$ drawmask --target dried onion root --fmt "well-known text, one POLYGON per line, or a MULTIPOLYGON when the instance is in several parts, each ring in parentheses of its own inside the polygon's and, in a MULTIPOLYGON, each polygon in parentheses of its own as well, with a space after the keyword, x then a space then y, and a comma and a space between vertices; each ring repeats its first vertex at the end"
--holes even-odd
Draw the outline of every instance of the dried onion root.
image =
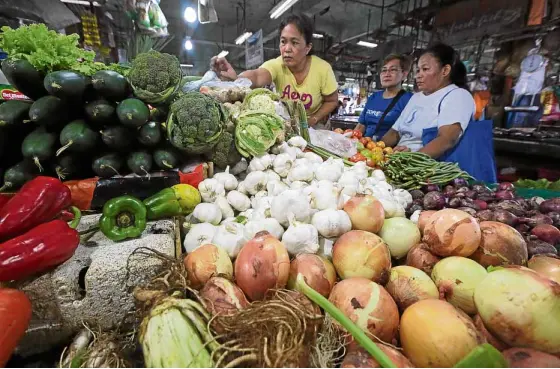
POLYGON ((332 368, 339 367, 346 353, 345 343, 348 337, 334 324, 333 318, 326 313, 321 328, 318 333, 316 341, 312 348, 311 355, 311 367, 320 368, 332 368))
POLYGON ((316 338, 317 332, 322 321, 322 316, 319 311, 314 309, 314 305, 302 295, 293 291, 275 290, 269 299, 252 303, 246 308, 232 315, 216 315, 210 323, 221 334, 216 337, 220 343, 219 347, 213 351, 212 358, 216 367, 233 367, 237 366, 254 367, 308 367, 309 354, 316 338))

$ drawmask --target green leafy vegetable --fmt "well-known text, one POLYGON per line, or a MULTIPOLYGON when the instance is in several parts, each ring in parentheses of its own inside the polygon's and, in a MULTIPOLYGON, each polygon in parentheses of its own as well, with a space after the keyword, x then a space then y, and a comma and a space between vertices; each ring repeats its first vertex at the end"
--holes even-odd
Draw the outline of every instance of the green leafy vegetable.
POLYGON ((226 116, 220 104, 214 99, 198 92, 190 92, 183 95, 170 105, 170 113, 167 122, 167 134, 171 144, 177 148, 189 153, 196 154, 208 153, 218 142, 225 128, 225 124, 226 116))
POLYGON ((243 103, 242 110, 247 111, 259 111, 274 114, 276 113, 276 109, 275 102, 279 100, 279 96, 273 92, 267 89, 263 88, 257 88, 248 93, 245 98, 243 103))
POLYGON ((284 134, 284 122, 278 115, 262 112, 247 112, 242 114, 237 118, 235 132, 237 150, 245 157, 263 155, 267 151, 275 144, 277 140, 283 140, 284 134))
POLYGON ((0 39, 0 48, 8 54, 10 59, 23 59, 28 61, 39 71, 45 73, 61 70, 71 70, 89 76, 100 70, 113 70, 125 75, 128 69, 117 64, 106 65, 98 62, 94 62, 95 55, 94 51, 87 51, 79 47, 77 34, 64 35, 48 29, 44 24, 33 24, 15 29, 5 26, 1 28, 0 39))

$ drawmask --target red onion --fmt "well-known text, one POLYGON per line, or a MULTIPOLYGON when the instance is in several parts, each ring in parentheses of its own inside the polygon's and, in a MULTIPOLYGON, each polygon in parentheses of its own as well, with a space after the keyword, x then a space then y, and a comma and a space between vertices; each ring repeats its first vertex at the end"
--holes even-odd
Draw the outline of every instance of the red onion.
POLYGON ((549 224, 549 225, 553 224, 552 219, 546 215, 542 214, 537 214, 531 217, 532 218, 522 217, 518 218, 518 222, 522 224, 527 224, 531 227, 534 227, 541 224, 549 224))
POLYGON ((475 200, 474 199, 474 204, 481 210, 485 210, 489 207, 488 206, 487 202, 479 199, 475 200))
POLYGON ((410 193, 413 199, 413 200, 422 199, 424 197, 424 193, 420 190, 411 190, 410 193))
POLYGON ((553 355, 532 349, 526 348, 511 348, 502 352, 510 368, 560 368, 560 358, 553 355))
POLYGON ((497 221, 511 226, 515 226, 518 222, 518 218, 512 213, 508 211, 504 210, 495 210, 494 214, 496 222, 497 221))
POLYGON ((431 210, 437 210, 442 209, 445 207, 446 203, 445 198, 442 193, 434 191, 428 193, 424 196, 423 203, 424 209, 431 210))
POLYGON ((468 190, 470 191, 465 192, 465 196, 468 198, 473 200, 477 198, 478 194, 477 192, 473 190, 468 190))
POLYGON ((532 209, 537 210, 539 209, 541 203, 545 201, 544 198, 540 197, 532 197, 529 201, 529 203, 532 209))
POLYGON ((547 215, 553 220, 553 224, 558 227, 559 225, 560 227, 560 213, 558 212, 549 212, 547 215))
POLYGON ((540 211, 543 213, 556 212, 560 212, 560 198, 554 198, 552 199, 546 200, 541 203, 539 207, 540 211))
POLYGON ((453 186, 458 187, 463 187, 468 186, 468 182, 463 178, 456 178, 451 183, 453 186))
POLYGON ((436 184, 429 184, 421 186, 421 190, 425 193, 427 193, 436 191, 440 191, 440 187, 436 184))
POLYGON ((537 237, 541 240, 554 245, 560 243, 560 230, 554 226, 549 224, 540 224, 535 227, 531 232, 531 234, 537 237))
POLYGON ((498 187, 498 191, 514 191, 515 188, 513 184, 509 182, 501 182, 503 183, 499 183, 498 187))
POLYGON ((480 184, 476 184, 472 186, 472 189, 478 193, 488 192, 486 191, 490 190, 485 186, 480 184))
POLYGON ((494 193, 490 192, 481 192, 483 193, 479 193, 477 199, 482 201, 489 202, 496 200, 494 193))
POLYGON ((471 208, 476 210, 480 210, 476 204, 474 202, 474 200, 473 200, 467 196, 466 198, 461 200, 461 207, 466 207, 471 208))
POLYGON ((505 191, 498 191, 495 193, 495 197, 500 200, 513 200, 515 197, 514 193, 510 191, 505 191))
POLYGON ((453 197, 456 191, 455 192, 455 187, 450 185, 446 185, 443 191, 444 196, 449 197, 453 197))
POLYGON ((531 257, 534 255, 548 254, 557 255, 557 251, 554 246, 544 241, 540 240, 534 236, 528 236, 527 239, 527 244, 528 256, 531 257))
POLYGON ((495 216, 493 211, 489 210, 480 210, 482 211, 478 211, 475 216, 480 222, 485 221, 493 221, 495 220, 495 216))
POLYGON ((463 187, 461 187, 457 189, 456 193, 465 193, 469 191, 470 191, 469 187, 465 186, 463 187))
POLYGON ((524 234, 528 233, 531 229, 527 224, 519 224, 515 226, 515 229, 522 234, 524 234))
POLYGON ((457 208, 461 206, 461 198, 458 197, 454 197, 449 200, 448 207, 453 208, 457 208))
POLYGON ((456 210, 460 210, 465 212, 472 216, 475 216, 476 214, 476 210, 472 208, 468 207, 461 207, 456 210))

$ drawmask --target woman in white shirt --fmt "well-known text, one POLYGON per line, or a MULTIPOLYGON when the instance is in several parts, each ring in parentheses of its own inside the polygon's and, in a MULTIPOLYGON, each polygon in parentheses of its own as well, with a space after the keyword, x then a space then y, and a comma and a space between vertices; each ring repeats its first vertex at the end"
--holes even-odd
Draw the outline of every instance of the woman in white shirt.
POLYGON ((441 157, 456 145, 467 128, 475 111, 475 105, 474 100, 467 88, 467 71, 458 54, 452 47, 444 44, 437 44, 424 51, 418 61, 417 68, 416 81, 420 92, 414 94, 392 128, 386 133, 382 139, 387 146, 394 147, 394 151, 419 151, 427 154, 436 159, 441 157), (427 142, 425 133, 430 130, 437 130, 434 134, 435 138, 427 142))

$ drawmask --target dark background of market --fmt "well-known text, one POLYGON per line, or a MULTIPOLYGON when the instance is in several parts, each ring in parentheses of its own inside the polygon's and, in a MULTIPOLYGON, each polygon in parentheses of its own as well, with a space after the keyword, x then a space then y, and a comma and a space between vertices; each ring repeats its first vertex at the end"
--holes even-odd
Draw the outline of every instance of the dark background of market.
MULTIPOLYGON (((458 49, 469 70, 469 81, 485 79, 491 98, 485 112, 487 118, 493 119, 496 130, 494 142, 500 179, 541 178, 556 180, 560 178, 560 126, 556 121, 541 122, 542 108, 539 95, 521 98, 516 104, 518 111, 509 111, 513 101, 513 88, 521 71, 520 63, 540 40, 539 53, 549 58, 544 87, 557 85, 560 73, 560 1, 528 0, 300 0, 287 12, 303 12, 313 19, 318 37, 313 42, 316 54, 332 63, 339 82, 341 97, 348 90, 358 90, 362 100, 379 86, 378 74, 383 57, 393 52, 415 55, 432 41, 441 40, 458 49), (378 43, 374 49, 356 45, 359 40, 378 43), (518 107, 536 105, 539 111, 530 112, 518 107)), ((215 23, 186 22, 183 15, 187 7, 198 8, 195 0, 162 0, 160 6, 168 21, 169 42, 163 51, 176 55, 184 66, 184 71, 191 75, 201 75, 207 71, 210 58, 224 50, 229 52, 228 59, 239 71, 245 69, 245 45, 238 45, 233 41, 245 31, 263 30, 264 61, 278 56, 278 31, 279 19, 271 20, 268 12, 279 2, 275 0, 219 0, 214 2, 219 21, 215 23), (192 41, 193 48, 187 51, 184 46, 187 40, 192 41)), ((15 27, 21 24, 44 23, 52 29, 80 35, 83 46, 96 51, 98 60, 108 62, 126 61, 127 48, 134 33, 134 25, 128 12, 130 5, 129 0, 78 1, 74 0, 0 0, 0 24, 15 27), (85 19, 95 19, 98 26, 93 26, 85 19)), ((356 117, 333 117, 333 125, 349 128, 355 125, 356 117)), ((414 76, 411 72, 406 88, 414 89, 414 76)))

